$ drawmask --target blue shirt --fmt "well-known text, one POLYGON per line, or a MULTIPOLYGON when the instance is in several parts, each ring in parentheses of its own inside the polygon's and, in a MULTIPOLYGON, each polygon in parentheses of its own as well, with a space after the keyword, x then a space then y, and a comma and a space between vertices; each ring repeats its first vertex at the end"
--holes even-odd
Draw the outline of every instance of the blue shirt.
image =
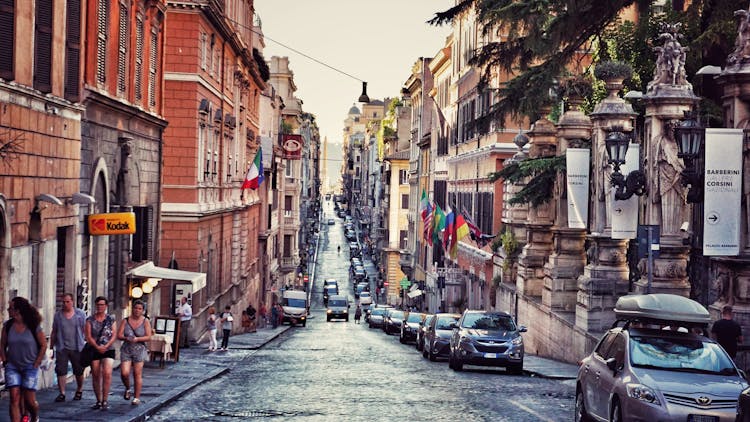
MULTIPOLYGON (((81 351, 85 345, 84 329, 86 318, 85 313, 80 309, 74 307, 74 313, 72 318, 75 322, 76 332, 75 331, 76 350, 81 351)), ((64 338, 62 318, 66 318, 62 315, 62 311, 58 311, 55 315, 53 321, 53 330, 55 333, 55 338, 51 339, 56 349, 62 349, 64 346, 64 338)))

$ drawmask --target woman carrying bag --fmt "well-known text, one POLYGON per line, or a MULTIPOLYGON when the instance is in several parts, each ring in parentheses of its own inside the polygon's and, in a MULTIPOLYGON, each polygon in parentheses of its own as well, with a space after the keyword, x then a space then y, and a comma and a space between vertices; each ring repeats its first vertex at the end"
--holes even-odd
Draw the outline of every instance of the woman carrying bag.
POLYGON ((144 302, 137 300, 132 304, 132 314, 124 320, 119 329, 118 334, 118 338, 123 341, 120 351, 120 356, 121 364, 120 368, 121 374, 121 379, 125 387, 124 400, 131 400, 130 381, 131 366, 133 371, 134 395, 131 404, 136 405, 141 403, 140 398, 142 387, 142 372, 144 364, 148 356, 148 349, 145 343, 152 337, 152 332, 149 321, 144 317, 144 302))
POLYGON ((108 410, 109 406, 107 399, 110 389, 115 351, 113 345, 116 339, 116 323, 113 317, 107 314, 108 299, 100 295, 95 301, 95 313, 88 318, 85 327, 85 337, 88 344, 94 349, 91 364, 92 384, 97 401, 91 408, 95 410, 108 410))

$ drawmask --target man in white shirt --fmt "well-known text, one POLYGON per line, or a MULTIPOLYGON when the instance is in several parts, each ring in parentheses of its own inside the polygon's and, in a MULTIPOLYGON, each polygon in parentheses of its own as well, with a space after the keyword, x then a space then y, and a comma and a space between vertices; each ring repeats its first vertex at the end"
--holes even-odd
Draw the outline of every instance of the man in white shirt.
POLYGON ((178 309, 178 315, 180 318, 180 348, 189 348, 188 333, 192 316, 192 310, 191 306, 188 302, 187 297, 181 297, 181 305, 178 309))

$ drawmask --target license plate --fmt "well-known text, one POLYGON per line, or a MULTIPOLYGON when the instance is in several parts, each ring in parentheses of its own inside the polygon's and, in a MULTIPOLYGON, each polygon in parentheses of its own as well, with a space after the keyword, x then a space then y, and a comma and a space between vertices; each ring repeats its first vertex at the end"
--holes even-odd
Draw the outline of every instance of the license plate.
POLYGON ((690 422, 719 422, 720 418, 716 416, 698 415, 694 415, 690 414, 692 415, 688 415, 687 421, 690 422))
POLYGON ((484 353, 484 358, 497 358, 497 354, 495 353, 484 353))

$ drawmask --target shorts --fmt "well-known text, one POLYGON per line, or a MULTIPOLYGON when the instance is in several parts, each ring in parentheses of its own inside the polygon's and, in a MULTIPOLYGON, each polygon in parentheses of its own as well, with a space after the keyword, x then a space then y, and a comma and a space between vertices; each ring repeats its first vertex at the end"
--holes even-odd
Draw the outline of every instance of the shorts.
POLYGON ((143 343, 124 343, 120 350, 120 358, 121 362, 125 362, 130 361, 135 363, 144 362, 147 360, 148 354, 147 346, 143 343))
POLYGON ((101 360, 107 358, 111 359, 115 359, 115 350, 113 349, 109 349, 111 350, 108 350, 103 353, 99 353, 98 351, 94 350, 92 361, 96 361, 101 360))
POLYGON ((37 391, 38 383, 39 370, 31 364, 21 369, 8 362, 5 367, 5 376, 6 388, 10 388, 19 387, 24 390, 37 391))
POLYGON ((79 376, 83 375, 84 371, 84 367, 80 363, 80 359, 81 353, 77 350, 64 349, 56 350, 56 354, 55 371, 56 375, 61 376, 67 374, 68 366, 68 361, 71 364, 74 375, 79 376))

